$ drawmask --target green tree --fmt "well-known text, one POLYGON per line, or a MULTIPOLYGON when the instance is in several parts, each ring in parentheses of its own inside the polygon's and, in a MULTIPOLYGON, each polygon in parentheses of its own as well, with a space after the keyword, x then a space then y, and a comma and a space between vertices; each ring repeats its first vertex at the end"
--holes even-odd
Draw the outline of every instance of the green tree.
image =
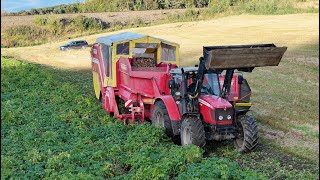
POLYGON ((32 9, 28 12, 30 12, 30 14, 34 15, 39 14, 39 11, 36 9, 32 9))

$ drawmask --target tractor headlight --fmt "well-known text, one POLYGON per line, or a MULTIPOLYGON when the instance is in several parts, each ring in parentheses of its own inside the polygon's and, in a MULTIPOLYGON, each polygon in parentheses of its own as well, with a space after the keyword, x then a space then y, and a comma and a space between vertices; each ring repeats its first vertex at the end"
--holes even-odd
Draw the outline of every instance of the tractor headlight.
POLYGON ((234 112, 233 108, 228 108, 224 109, 220 108, 216 108, 218 109, 215 109, 215 116, 217 121, 227 120, 229 121, 233 119, 233 112, 234 112))

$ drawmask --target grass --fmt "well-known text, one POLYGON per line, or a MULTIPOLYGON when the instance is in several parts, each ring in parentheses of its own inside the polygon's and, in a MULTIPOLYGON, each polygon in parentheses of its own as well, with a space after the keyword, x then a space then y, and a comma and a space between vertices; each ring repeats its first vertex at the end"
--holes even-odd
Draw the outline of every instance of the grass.
POLYGON ((319 62, 318 58, 314 59, 313 56, 318 54, 318 50, 319 44, 307 44, 301 46, 295 52, 292 58, 290 54, 285 57, 278 67, 274 67, 257 69, 251 74, 247 74, 247 78, 253 90, 253 96, 252 100, 254 113, 253 114, 259 121, 270 129, 281 131, 282 135, 273 139, 278 147, 282 149, 286 152, 296 156, 306 158, 317 162, 320 155, 316 152, 319 152, 319 103, 318 99, 319 95, 319 75, 319 68, 316 64, 319 62), (299 57, 294 60, 294 56, 299 57))
POLYGON ((319 69, 314 67, 314 70, 311 69, 310 65, 306 65, 290 63, 285 60, 276 68, 266 68, 259 70, 260 72, 251 74, 247 76, 253 88, 253 92, 256 98, 254 99, 255 109, 263 109, 257 115, 262 122, 277 128, 284 130, 289 128, 284 121, 293 121, 302 124, 309 123, 314 126, 319 125, 317 120, 319 117, 317 113, 319 105, 318 99, 313 98, 319 96, 317 81, 317 74, 319 73, 319 69), (308 93, 312 91, 312 96, 308 93))
MULTIPOLYGON (((200 161, 202 157, 202 150, 194 146, 182 147, 174 145, 164 134, 163 130, 154 128, 147 124, 129 126, 125 126, 121 123, 110 118, 105 114, 91 92, 90 72, 84 72, 62 71, 37 65, 24 63, 16 60, 1 57, 1 135, 2 139, 1 158, 1 164, 2 178, 28 178, 32 179, 39 178, 67 178, 102 179, 106 178, 131 179, 162 178, 166 179, 180 172, 184 171, 189 164, 200 161)), ((235 166, 235 170, 240 168, 235 166)))
MULTIPOLYGON (((189 66, 194 64, 202 53, 201 47, 205 45, 218 45, 264 43, 274 43, 278 46, 288 46, 288 51, 278 67, 272 67, 256 68, 253 73, 245 75, 253 91, 252 100, 253 103, 252 112, 256 119, 263 125, 282 136, 277 135, 270 140, 295 155, 315 160, 319 158, 318 149, 318 145, 317 130, 319 126, 318 101, 319 96, 318 85, 319 60, 318 25, 318 14, 297 14, 293 15, 259 16, 245 15, 220 18, 215 20, 185 23, 179 23, 132 29, 130 31, 149 35, 169 40, 180 44, 181 66, 189 66), (305 126, 309 128, 302 131, 296 128, 297 124, 299 126, 305 126)), ((2 49, 2 53, 8 55, 17 57, 21 59, 63 68, 82 69, 90 69, 90 62, 89 49, 76 51, 61 52, 56 48, 64 42, 59 43, 53 43, 34 47, 2 49)), ((97 37, 108 35, 111 33, 100 34, 84 37, 89 43, 93 43, 97 37)))
POLYGON ((232 145, 226 146, 231 142, 222 142, 218 143, 214 142, 210 145, 217 147, 213 147, 213 154, 210 156, 215 155, 221 157, 226 157, 231 160, 236 161, 242 167, 253 169, 260 173, 262 173, 270 179, 315 179, 314 174, 318 174, 319 170, 316 164, 312 163, 307 159, 300 158, 295 156, 290 156, 288 152, 276 146, 268 140, 260 137, 260 145, 256 152, 244 155, 239 153, 233 149, 229 147, 232 145))
POLYGON ((310 125, 304 124, 300 124, 302 125, 293 125, 292 128, 293 129, 301 133, 305 136, 309 138, 313 138, 317 139, 319 136, 319 132, 318 132, 313 129, 315 128, 310 125))
POLYGON ((2 48, 19 47, 33 46, 42 44, 50 42, 58 41, 64 39, 68 37, 69 39, 84 36, 105 32, 111 32, 119 30, 132 28, 139 27, 144 27, 150 24, 138 18, 132 21, 115 21, 111 23, 102 22, 100 19, 96 19, 91 17, 79 16, 65 20, 70 22, 64 23, 61 22, 66 18, 57 18, 53 16, 44 18, 35 18, 34 25, 23 25, 4 29, 1 46, 2 48))
POLYGON ((181 167, 201 159, 201 150, 193 146, 182 148, 174 145, 164 136, 162 130, 152 128, 148 125, 126 127, 121 123, 110 118, 105 114, 90 92, 91 86, 89 72, 83 72, 61 71, 37 65, 23 63, 12 59, 1 58, 1 94, 2 98, 1 123, 2 146, 1 151, 1 164, 2 178, 60 178, 96 178, 101 179, 124 175, 135 177, 143 176, 143 171, 150 168, 149 163, 157 165, 156 159, 163 158, 168 160, 157 163, 163 167, 163 163, 171 164, 153 174, 149 172, 150 177, 160 174, 169 175, 174 169, 177 163, 181 167))
MULTIPOLYGON (((278 46, 288 46, 288 51, 278 67, 256 68, 252 74, 244 74, 253 90, 253 114, 259 123, 262 142, 257 152, 246 155, 240 155, 232 149, 232 145, 224 142, 209 144, 204 157, 185 166, 187 171, 170 171, 169 176, 178 177, 186 177, 182 174, 195 175, 201 167, 205 169, 210 168, 210 157, 226 158, 225 163, 237 162, 240 168, 254 170, 270 179, 317 179, 319 172, 318 164, 319 152, 319 130, 318 92, 319 81, 319 43, 318 14, 298 14, 294 15, 258 16, 246 15, 227 17, 206 21, 183 23, 178 23, 141 28, 130 29, 130 31, 147 34, 172 41, 180 44, 181 66, 193 65, 202 53, 202 46, 207 45, 249 44, 254 43, 274 43, 278 46)), ((20 76, 12 76, 9 81, 14 84, 24 78, 29 78, 21 86, 27 84, 36 85, 41 82, 31 83, 38 75, 30 78, 30 66, 35 67, 32 71, 42 68, 36 72, 50 81, 56 83, 54 88, 50 89, 48 85, 37 89, 49 89, 52 94, 53 99, 60 99, 60 95, 73 94, 77 96, 64 97, 69 104, 65 106, 62 99, 49 108, 56 109, 61 105, 61 117, 55 114, 54 119, 67 118, 70 124, 74 118, 76 123, 81 124, 81 119, 92 119, 91 124, 115 123, 121 128, 122 124, 109 119, 95 102, 92 93, 89 50, 61 52, 56 48, 64 42, 58 42, 32 47, 2 49, 2 54, 11 55, 27 61, 50 65, 50 67, 20 63, 12 59, 6 60, 6 64, 14 63, 16 67, 26 67, 28 72, 20 76), (68 70, 57 70, 56 67, 67 69, 78 69, 74 71, 68 70), (100 114, 91 118, 92 112, 100 114), (43 69, 49 76, 40 73, 43 69), (89 106, 82 106, 87 103, 93 103, 89 106), (81 115, 87 111, 86 115, 81 115)), ((42 120, 42 124, 47 123, 51 126, 55 125, 57 121, 48 121, 52 116, 46 115, 49 111, 35 104, 47 104, 52 101, 49 93, 41 94, 45 98, 45 102, 40 101, 36 95, 39 90, 30 91, 25 88, 15 88, 6 82, 8 87, 3 87, 4 79, 2 79, 2 112, 5 106, 8 116, 2 114, 2 124, 7 123, 3 119, 16 120, 22 123, 26 118, 29 122, 42 120), (24 108, 28 110, 30 114, 35 111, 41 114, 24 117, 19 115, 25 113, 24 108), (37 100, 24 99, 20 92, 27 94, 37 100)), ((6 172, 12 172, 20 167, 26 172, 34 171, 46 164, 52 156, 38 149, 31 151, 30 133, 28 142, 21 138, 25 136, 18 132, 22 128, 14 124, 19 130, 8 129, 9 125, 3 125, 1 131, 2 139, 7 138, 2 144, 2 157, 5 161, 2 165, 6 172), (28 169, 22 164, 27 160, 17 154, 27 152, 34 155, 35 162, 39 153, 41 166, 37 164, 28 169), (18 148, 10 154, 9 149, 3 150, 10 142, 16 142, 18 148), (6 136, 11 133, 18 134, 20 138, 6 136)), ((66 144, 52 144, 60 150, 54 152, 54 158, 65 151, 66 144)), ((110 33, 81 37, 91 43, 98 37, 111 34, 110 33)), ((1 70, 2 78, 7 73, 12 73, 9 69, 15 72, 21 71, 21 69, 6 67, 1 70)), ((95 149, 88 139, 90 147, 96 151, 101 150, 110 151, 101 145, 95 149)), ((84 123, 85 133, 97 130, 84 123)), ((88 176, 91 165, 85 165, 83 174, 88 176)), ((62 154, 60 158, 74 156, 69 149, 66 154, 62 154)), ((76 140, 80 143, 84 143, 86 136, 82 135, 76 140)), ((80 156, 88 160, 95 152, 89 151, 87 156, 80 156)), ((69 140, 70 149, 79 147, 69 140)), ((76 167, 73 160, 67 163, 69 167, 76 167)), ((56 139, 56 135, 49 132, 46 138, 52 137, 56 139)), ((146 158, 158 156, 151 154, 143 154, 146 158)), ((127 163, 120 163, 128 173, 127 163)), ((67 127, 60 131, 75 132, 67 127)), ((175 145, 165 140, 160 143, 169 143, 168 147, 175 145)), ((123 174, 117 173, 117 177, 124 178, 123 174)), ((109 131, 111 126, 109 124, 104 130, 109 131)), ((124 134, 132 130, 121 130, 124 134)), ((64 175, 54 175, 57 177, 68 176, 64 175)), ((75 135, 69 137, 75 140, 75 135)), ((122 156, 128 153, 124 150, 122 156)), ((106 137, 113 136, 107 133, 106 137)), ((133 174, 138 171, 129 171, 133 174)), ((50 131, 56 131, 60 127, 50 131)), ((127 140, 123 136, 121 140, 127 140)), ((123 146, 119 144, 121 151, 123 146)), ((113 166, 112 162, 107 166, 113 166)), ((49 127, 43 125, 44 129, 49 127)), ((26 153, 22 154, 27 157, 26 153)))
POLYGON ((98 32, 109 27, 109 24, 103 22, 99 19, 80 15, 72 18, 58 18, 54 16, 40 17, 36 17, 34 20, 33 25, 27 25, 12 27, 4 29, 1 46, 4 47, 11 47, 28 46, 42 44, 49 41, 54 39, 56 40, 68 36, 72 34, 81 35, 88 35, 93 33, 98 32))
POLYGON ((220 17, 225 17, 225 16, 245 14, 264 15, 281 15, 285 14, 306 13, 319 13, 318 8, 311 6, 309 6, 302 8, 296 5, 300 3, 298 1, 286 0, 267 0, 245 1, 237 1, 224 0, 220 1, 213 1, 209 3, 208 8, 202 9, 189 9, 183 13, 175 14, 170 14, 166 20, 167 23, 172 22, 183 22, 205 20, 220 17))
POLYGON ((226 143, 209 143, 203 156, 204 151, 194 146, 175 146, 170 139, 165 136, 163 130, 152 127, 148 124, 126 126, 106 115, 94 97, 91 82, 91 72, 86 70, 75 71, 58 69, 36 64, 25 63, 11 58, 1 57, 1 178, 56 179, 103 179, 107 178, 116 179, 167 179, 171 178, 182 179, 188 178, 195 179, 199 178, 220 179, 290 179, 296 177, 300 179, 313 179, 317 177, 319 172, 317 165, 282 153, 270 148, 264 140, 256 153, 241 155, 226 143))

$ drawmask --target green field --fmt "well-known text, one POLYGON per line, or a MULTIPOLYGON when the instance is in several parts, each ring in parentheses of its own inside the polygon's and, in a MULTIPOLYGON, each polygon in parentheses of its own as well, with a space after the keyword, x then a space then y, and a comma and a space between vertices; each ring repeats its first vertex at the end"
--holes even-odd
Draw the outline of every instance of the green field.
POLYGON ((11 178, 16 179, 103 179, 107 178, 122 179, 238 179, 316 179, 320 173, 316 163, 292 156, 272 147, 270 143, 262 139, 261 146, 253 153, 242 155, 235 151, 230 143, 225 142, 219 143, 211 143, 203 150, 194 146, 177 146, 163 134, 163 130, 154 128, 148 124, 125 126, 120 122, 108 117, 94 97, 92 90, 90 71, 80 71, 62 70, 42 65, 25 63, 11 58, 1 57, 1 179, 11 178))
MULTIPOLYGON (((134 11, 111 13, 92 13, 87 17, 99 17, 112 22, 123 21, 131 23, 96 31, 88 29, 78 30, 85 22, 76 21, 60 29, 56 25, 58 18, 35 29, 27 28, 37 20, 41 22, 48 22, 42 18, 46 15, 32 16, 2 16, 1 27, 7 31, 2 33, 1 64, 1 179, 184 179, 307 179, 319 179, 319 1, 309 0, 256 0, 244 1, 222 0, 204 9, 188 9, 177 14, 171 14, 177 10, 167 11, 134 11), (140 33, 168 40, 180 44, 180 67, 194 66, 202 54, 202 46, 219 45, 273 43, 277 46, 289 47, 278 67, 265 67, 257 68, 251 73, 243 73, 252 90, 251 100, 253 105, 249 113, 255 118, 258 124, 260 143, 255 152, 244 154, 237 153, 230 141, 217 142, 212 140, 202 149, 192 145, 183 147, 176 145, 165 135, 164 130, 152 127, 150 123, 125 125, 121 122, 109 117, 95 98, 93 90, 90 54, 90 48, 78 50, 60 51, 58 47, 70 40, 84 39, 91 45, 99 37, 125 31, 140 33), (20 47, 3 48, 3 43, 10 43, 20 47), (52 31, 57 33, 54 37, 46 33, 52 31), (239 2, 238 6, 229 5, 233 2, 239 2), (128 29, 114 32, 110 32, 118 29, 128 29), (142 22, 140 16, 146 17, 142 22), (47 35, 43 41, 43 35, 47 35)), ((70 14, 65 17, 74 17, 78 14, 70 14)))

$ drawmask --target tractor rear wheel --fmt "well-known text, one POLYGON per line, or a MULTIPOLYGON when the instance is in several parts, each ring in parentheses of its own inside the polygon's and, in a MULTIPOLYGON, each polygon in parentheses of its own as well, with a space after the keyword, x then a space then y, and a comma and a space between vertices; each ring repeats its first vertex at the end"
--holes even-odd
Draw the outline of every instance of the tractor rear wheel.
POLYGON ((157 127, 160 127, 165 128, 166 132, 166 133, 169 137, 173 137, 173 131, 170 118, 169 117, 168 112, 164 103, 161 100, 156 102, 153 109, 152 116, 151 120, 153 125, 157 127))
POLYGON ((236 122, 236 126, 238 134, 238 135, 234 141, 234 145, 236 149, 238 149, 241 153, 245 153, 250 152, 255 150, 258 144, 258 131, 257 124, 254 118, 250 116, 244 115, 240 116, 239 116, 236 122))
POLYGON ((193 144, 200 147, 204 147, 206 143, 205 137, 205 133, 203 125, 200 119, 195 117, 186 117, 188 118, 184 119, 181 125, 181 130, 180 134, 181 144, 184 145, 193 144))

